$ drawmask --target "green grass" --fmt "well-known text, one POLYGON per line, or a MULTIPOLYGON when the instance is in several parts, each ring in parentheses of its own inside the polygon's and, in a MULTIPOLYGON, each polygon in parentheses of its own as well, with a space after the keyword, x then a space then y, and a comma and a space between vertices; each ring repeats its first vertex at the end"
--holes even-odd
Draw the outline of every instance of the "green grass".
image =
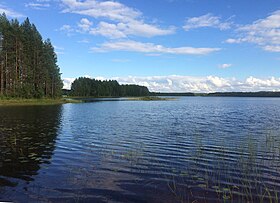
POLYGON ((53 105, 69 103, 81 103, 81 101, 80 100, 66 99, 62 98, 54 99, 31 99, 13 98, 0 98, 0 106, 4 105, 6 106, 13 105, 19 105, 17 106, 24 105, 53 105))
MULTIPOLYGON (((69 103, 81 103, 83 102, 81 97, 76 97, 78 98, 72 97, 61 97, 63 98, 51 99, 47 98, 39 99, 34 99, 14 98, 0 98, 0 106, 4 106, 2 105, 8 106, 12 106, 31 105, 55 105, 69 103)), ((133 101, 155 101, 170 100, 174 100, 174 98, 166 98, 156 97, 152 97, 146 96, 148 97, 132 97, 128 98, 128 100, 133 101)))
MULTIPOLYGON (((173 178, 168 180, 168 186, 171 193, 181 202, 201 202, 192 193, 192 189, 185 186, 191 182, 197 187, 201 189, 200 197, 203 197, 203 192, 206 190, 217 193, 211 197, 216 198, 215 202, 268 202, 275 203, 279 202, 279 189, 274 185, 277 185, 277 180, 266 181, 265 178, 269 172, 262 170, 264 166, 269 164, 265 157, 270 157, 269 161, 276 165, 280 164, 280 160, 279 156, 280 152, 280 140, 278 134, 270 133, 257 140, 254 137, 249 135, 243 146, 237 147, 236 150, 240 152, 240 156, 236 158, 233 162, 227 160, 227 154, 224 148, 225 144, 221 143, 218 151, 217 164, 208 169, 207 167, 202 168, 197 165, 202 160, 207 160, 208 152, 203 149, 203 145, 202 138, 195 135, 195 144, 196 148, 193 148, 194 153, 186 159, 191 161, 185 171, 181 171, 178 178, 177 172, 170 168, 169 170, 173 172, 173 178), (258 153, 261 148, 264 153, 262 158, 258 153), (187 197, 191 197, 192 201, 188 200, 187 197)), ((205 192, 205 201, 209 197, 205 192)), ((274 169, 279 173, 278 169, 272 168, 272 173, 274 169)))

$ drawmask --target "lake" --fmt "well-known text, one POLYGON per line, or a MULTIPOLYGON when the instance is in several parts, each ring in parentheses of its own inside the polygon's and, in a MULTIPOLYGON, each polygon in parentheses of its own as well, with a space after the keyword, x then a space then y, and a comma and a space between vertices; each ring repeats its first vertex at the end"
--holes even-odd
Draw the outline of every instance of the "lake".
POLYGON ((270 98, 179 97, 174 101, 102 101, 86 103, 45 106, 0 106, 0 201, 29 202, 194 202, 260 202, 279 201, 280 189, 280 98, 270 98))

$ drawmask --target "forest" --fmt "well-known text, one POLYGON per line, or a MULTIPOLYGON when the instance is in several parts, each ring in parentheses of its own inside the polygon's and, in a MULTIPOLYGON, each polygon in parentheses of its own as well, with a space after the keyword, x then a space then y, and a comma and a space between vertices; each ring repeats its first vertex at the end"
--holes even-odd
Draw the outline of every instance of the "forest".
POLYGON ((5 14, 1 14, 0 17, 0 92, 0 98, 10 97, 21 98, 53 98, 60 97, 63 84, 61 78, 60 70, 57 64, 57 57, 54 48, 49 39, 43 40, 41 35, 34 24, 31 24, 27 17, 21 25, 17 19, 8 20, 5 14))
POLYGON ((146 96, 150 95, 150 93, 147 87, 143 86, 135 85, 121 85, 115 80, 107 80, 103 81, 89 78, 81 77, 76 79, 75 80, 72 84, 70 94, 71 96, 92 97, 123 97, 136 96, 134 97, 141 96, 146 96))

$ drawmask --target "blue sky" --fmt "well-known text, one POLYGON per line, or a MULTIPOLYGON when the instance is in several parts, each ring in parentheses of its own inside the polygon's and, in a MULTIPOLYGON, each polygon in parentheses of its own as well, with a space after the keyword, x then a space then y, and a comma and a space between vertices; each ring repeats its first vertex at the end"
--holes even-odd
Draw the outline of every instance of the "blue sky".
POLYGON ((81 76, 95 77, 101 79, 116 79, 121 83, 134 83, 147 86, 152 91, 179 92, 248 91, 259 91, 263 90, 280 91, 280 0, 229 0, 225 1, 211 0, 154 0, 150 1, 136 0, 119 0, 115 1, 93 0, 0 0, 0 12, 5 12, 9 18, 17 18, 22 22, 27 16, 37 27, 44 39, 50 38, 58 55, 58 61, 66 88, 70 85, 74 78, 81 76))

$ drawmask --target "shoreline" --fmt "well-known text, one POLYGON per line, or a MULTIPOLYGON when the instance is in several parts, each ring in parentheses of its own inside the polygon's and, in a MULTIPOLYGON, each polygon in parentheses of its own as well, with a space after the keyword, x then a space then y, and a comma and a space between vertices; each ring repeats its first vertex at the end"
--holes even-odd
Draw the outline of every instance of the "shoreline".
POLYGON ((31 99, 13 98, 4 98, 0 99, 0 106, 14 106, 31 105, 29 106, 38 105, 56 105, 70 103, 81 103, 82 101, 74 99, 68 98, 50 99, 31 99))
POLYGON ((178 97, 234 97, 241 97, 268 98, 279 98, 280 96, 270 95, 250 95, 246 94, 242 95, 233 95, 229 93, 220 95, 216 94, 212 94, 204 95, 206 94, 187 95, 184 93, 180 93, 176 94, 168 93, 169 94, 156 95, 146 96, 142 96, 136 97, 138 96, 126 97, 93 97, 87 96, 89 97, 68 96, 64 96, 60 98, 55 99, 47 98, 38 99, 10 98, 0 98, 0 106, 24 106, 31 105, 29 106, 36 105, 57 105, 71 103, 82 103, 100 101, 136 101, 173 101, 178 99, 178 97))
POLYGON ((91 102, 89 101, 168 101, 174 100, 178 99, 173 97, 171 98, 162 97, 156 96, 142 96, 136 97, 138 96, 124 97, 92 97, 88 96, 90 97, 65 97, 71 100, 79 100, 83 102, 83 101, 87 102, 87 101, 91 102))
MULTIPOLYGON (((33 99, 13 98, 4 98, 0 99, 0 106, 23 106, 48 105, 57 105, 71 103, 81 103, 86 102, 87 99, 91 99, 93 100, 115 98, 115 99, 122 98, 122 97, 61 97, 63 98, 55 99, 47 99, 49 98, 41 99, 33 99)), ((167 101, 176 100, 176 98, 166 98, 151 96, 146 96, 144 97, 124 97, 125 99, 122 101, 167 101)))

